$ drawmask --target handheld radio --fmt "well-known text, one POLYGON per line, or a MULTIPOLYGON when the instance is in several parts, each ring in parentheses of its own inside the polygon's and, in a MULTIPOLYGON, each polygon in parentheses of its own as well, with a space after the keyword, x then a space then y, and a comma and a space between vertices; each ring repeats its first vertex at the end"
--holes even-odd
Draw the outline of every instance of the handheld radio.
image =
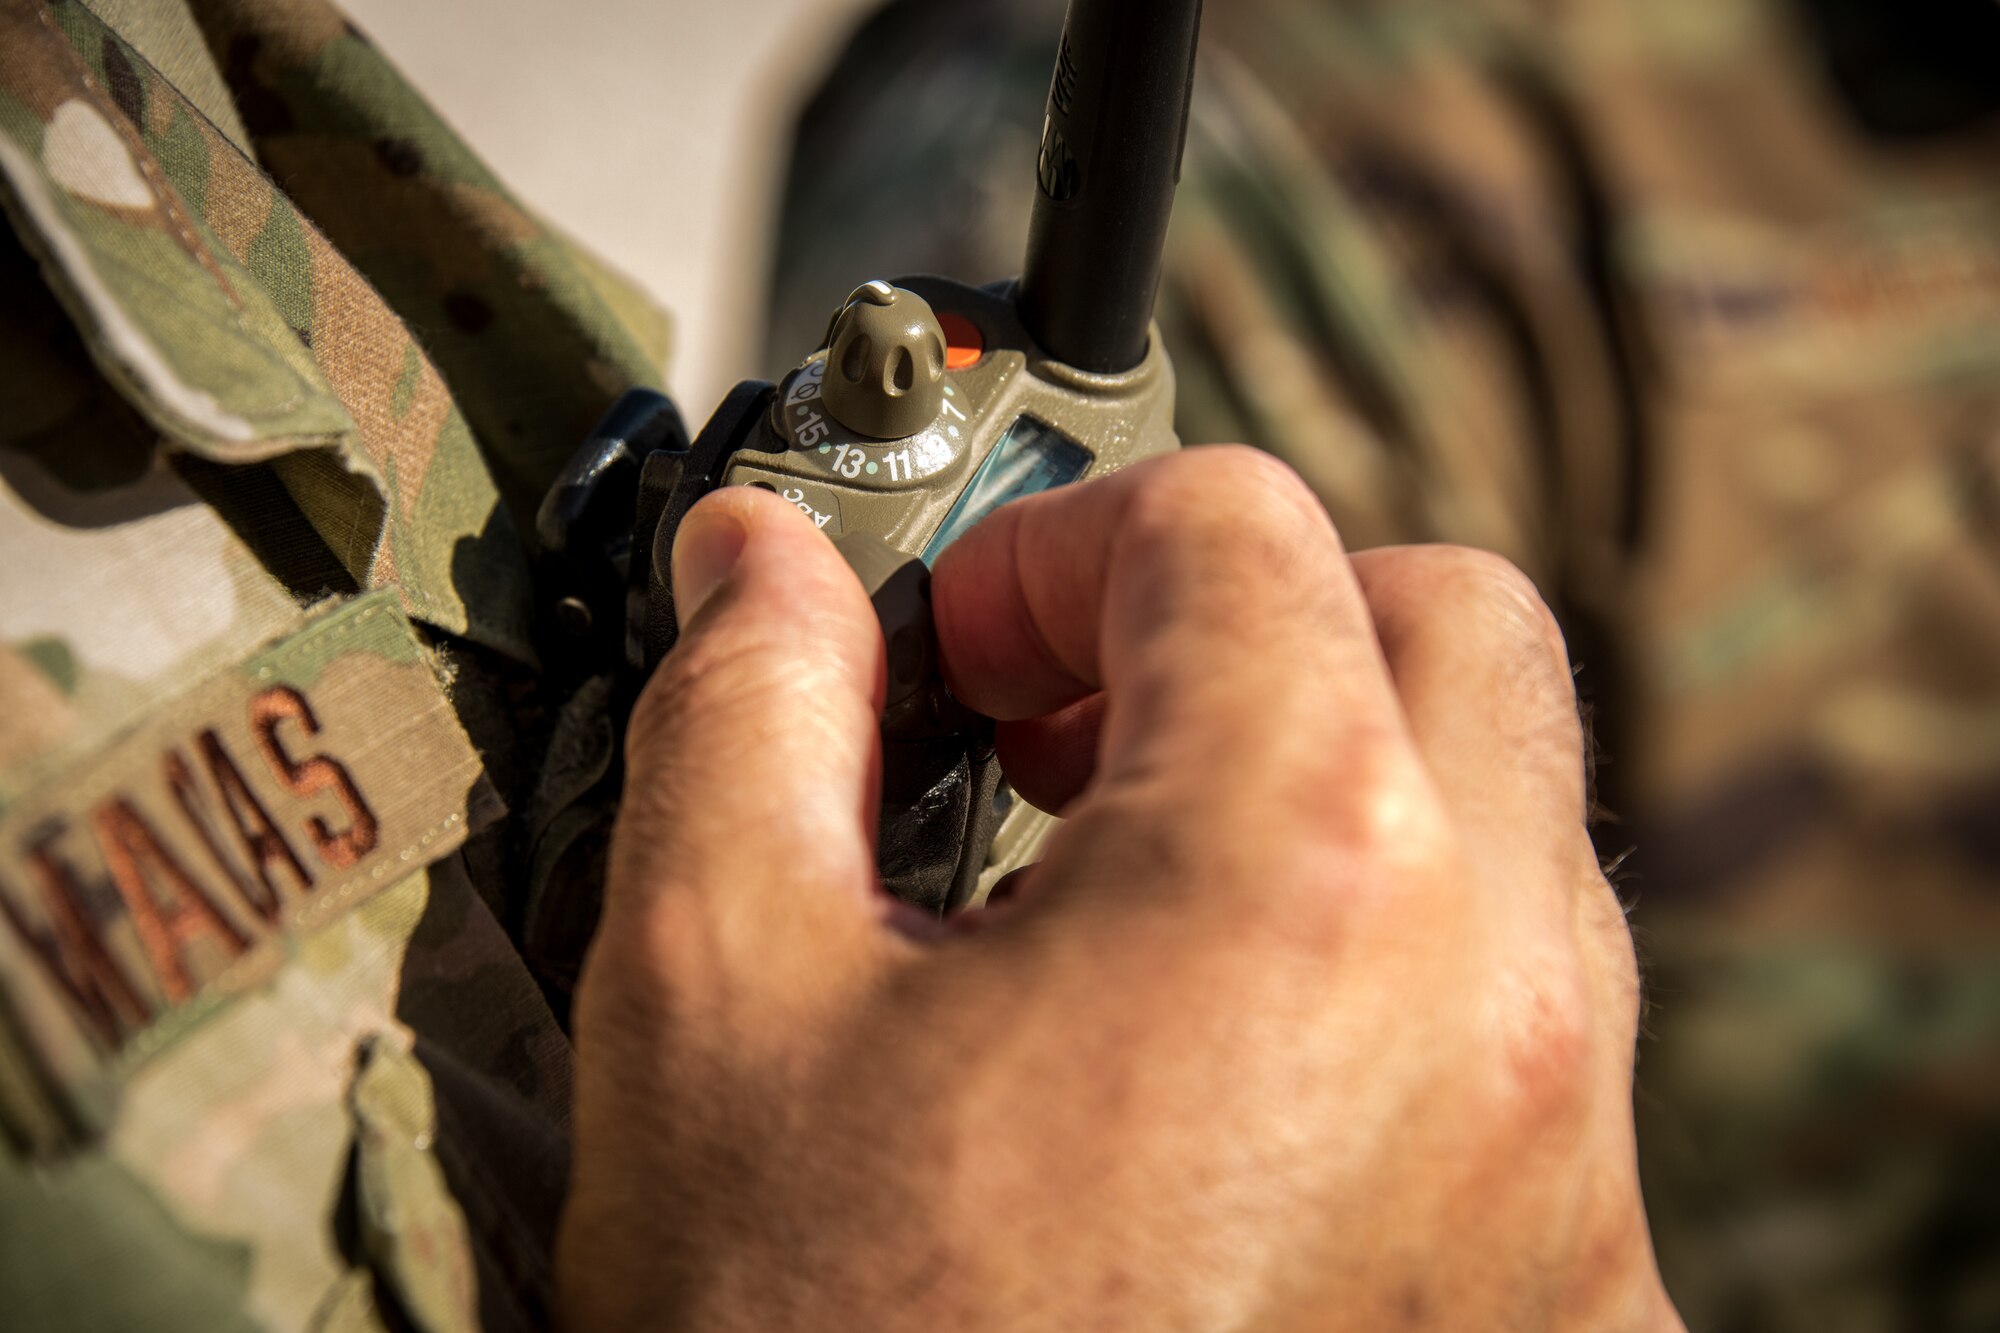
POLYGON ((556 622, 574 640, 622 653, 641 678, 672 646, 678 632, 668 575, 674 532, 689 506, 715 486, 762 486, 794 504, 834 541, 872 594, 889 650, 879 862, 886 887, 906 900, 941 914, 965 905, 1037 850, 1050 820, 1007 792, 993 756, 991 723, 958 705, 939 678, 928 606, 928 564, 961 533, 1009 499, 1096 477, 1174 448, 1172 370, 1150 319, 1185 137, 1201 0, 1071 0, 1048 99, 1023 276, 979 288, 936 276, 865 282, 835 311, 823 343, 777 382, 742 382, 691 441, 669 401, 646 390, 629 393, 607 415, 546 498, 536 526, 556 584, 550 600, 556 622), (615 529, 629 511, 630 543, 592 542, 587 534, 615 529))

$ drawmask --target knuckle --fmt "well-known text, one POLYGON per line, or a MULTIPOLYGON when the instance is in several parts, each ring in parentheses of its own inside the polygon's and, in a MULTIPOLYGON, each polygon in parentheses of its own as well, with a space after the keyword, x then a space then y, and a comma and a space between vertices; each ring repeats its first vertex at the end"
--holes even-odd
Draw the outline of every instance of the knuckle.
POLYGON ((1206 445, 1180 455, 1188 462, 1180 471, 1193 475, 1198 471, 1205 474, 1204 486, 1253 493, 1261 489, 1308 504, 1316 504, 1310 491, 1294 469, 1274 455, 1251 446, 1240 444, 1206 445))
POLYGON ((1569 680, 1568 653, 1562 630, 1534 582, 1509 560, 1495 553, 1470 548, 1444 548, 1448 582, 1467 612, 1476 617, 1489 636, 1505 644, 1519 662, 1541 666, 1561 679, 1566 694, 1569 680))
POLYGON ((1236 446, 1203 446, 1148 468, 1128 496, 1112 536, 1106 584, 1149 604, 1152 619, 1170 609, 1193 610, 1245 626, 1289 624, 1322 604, 1328 593, 1327 566, 1339 553, 1338 541, 1325 512, 1293 471, 1268 455, 1236 446))
POLYGON ((1517 968, 1503 984, 1495 1048, 1497 1071, 1493 1125, 1510 1138, 1530 1140, 1569 1130, 1588 1107, 1597 1036, 1583 975, 1575 959, 1517 968))
POLYGON ((1282 872, 1261 877, 1275 890, 1267 896, 1289 932, 1339 942, 1356 921, 1405 921, 1413 910, 1423 914, 1453 889, 1459 844, 1439 798, 1413 759, 1402 758, 1385 736, 1383 745, 1357 744, 1335 771, 1332 765, 1298 774, 1304 777, 1257 801, 1259 810, 1280 812, 1263 844, 1281 858, 1282 872))
POLYGON ((1322 533, 1330 523, 1318 500, 1296 471, 1272 454, 1245 445, 1204 447, 1188 456, 1202 463, 1204 471, 1214 473, 1213 483, 1204 477, 1198 493, 1210 506, 1238 512, 1259 527, 1264 523, 1322 533))
POLYGON ((1583 946, 1601 980, 1610 1014, 1616 1018, 1619 1031, 1636 1040, 1644 1004, 1644 993, 1636 943, 1626 912, 1615 891, 1593 863, 1588 869, 1579 910, 1579 927, 1583 946))
POLYGON ((1273 456, 1245 446, 1205 446, 1177 455, 1147 473, 1137 488, 1126 520, 1135 533, 1181 543, 1193 540, 1239 547, 1252 545, 1259 539, 1294 543, 1309 534, 1320 537, 1331 530, 1323 509, 1296 472, 1273 456))
POLYGON ((675 718, 685 706, 681 690, 674 688, 664 662, 647 682, 634 703, 628 722, 625 739, 625 751, 629 765, 661 742, 671 737, 675 729, 675 718))
POLYGON ((1445 814, 1416 761, 1397 738, 1384 734, 1378 741, 1359 736, 1344 750, 1337 774, 1310 784, 1319 846, 1336 853, 1346 862, 1376 870, 1401 867, 1412 870, 1447 860, 1452 840, 1445 814), (1327 791, 1340 792, 1338 800, 1326 800, 1327 791))
POLYGON ((628 754, 669 744, 699 719, 721 715, 752 720, 770 715, 784 697, 802 692, 833 696, 833 691, 822 688, 831 666, 820 655, 796 651, 798 646, 782 643, 759 624, 722 623, 683 639, 660 665, 636 702, 628 731, 628 754))
POLYGON ((711 633, 683 638, 658 666, 636 700, 627 730, 628 752, 636 752, 662 741, 668 741, 682 729, 682 723, 702 707, 703 698, 726 673, 730 654, 726 644, 718 642, 728 636, 711 633))
POLYGON ((1558 753, 1566 767, 1573 756, 1580 780, 1582 761, 1582 726, 1568 652, 1560 625, 1532 581, 1503 556, 1469 548, 1441 547, 1428 550, 1423 578, 1426 605, 1449 620, 1452 633, 1481 661, 1480 676, 1491 693, 1495 713, 1520 740, 1534 742, 1521 752, 1534 755, 1533 771, 1541 771, 1545 758, 1558 753))

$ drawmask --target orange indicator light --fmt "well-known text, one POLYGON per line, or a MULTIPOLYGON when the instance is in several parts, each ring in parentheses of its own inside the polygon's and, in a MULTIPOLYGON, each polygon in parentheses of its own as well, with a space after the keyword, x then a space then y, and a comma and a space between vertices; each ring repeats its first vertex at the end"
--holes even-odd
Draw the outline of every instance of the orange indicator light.
POLYGON ((962 315, 948 311, 939 311, 938 315, 939 325, 946 338, 946 368, 953 371, 966 369, 978 363, 984 352, 983 336, 973 322, 962 315))

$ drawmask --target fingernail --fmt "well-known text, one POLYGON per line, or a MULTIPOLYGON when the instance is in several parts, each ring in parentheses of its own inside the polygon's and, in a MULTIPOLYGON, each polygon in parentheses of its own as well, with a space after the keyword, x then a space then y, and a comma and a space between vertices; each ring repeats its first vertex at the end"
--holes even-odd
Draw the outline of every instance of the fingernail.
POLYGON ((676 537, 672 559, 677 619, 685 626, 697 614, 701 607, 726 580, 738 562, 748 537, 747 526, 732 512, 697 512, 689 514, 676 537))

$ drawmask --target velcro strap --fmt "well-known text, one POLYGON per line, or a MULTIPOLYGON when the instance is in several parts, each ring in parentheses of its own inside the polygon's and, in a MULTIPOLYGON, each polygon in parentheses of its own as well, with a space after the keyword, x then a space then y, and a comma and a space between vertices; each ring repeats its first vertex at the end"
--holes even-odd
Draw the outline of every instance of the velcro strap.
POLYGON ((92 759, 9 807, 0 821, 0 1122, 41 1154, 92 1136, 106 1124, 118 1088, 130 1071, 232 997, 274 976, 299 937, 453 849, 498 806, 482 768, 391 589, 350 602, 160 709, 92 759))

